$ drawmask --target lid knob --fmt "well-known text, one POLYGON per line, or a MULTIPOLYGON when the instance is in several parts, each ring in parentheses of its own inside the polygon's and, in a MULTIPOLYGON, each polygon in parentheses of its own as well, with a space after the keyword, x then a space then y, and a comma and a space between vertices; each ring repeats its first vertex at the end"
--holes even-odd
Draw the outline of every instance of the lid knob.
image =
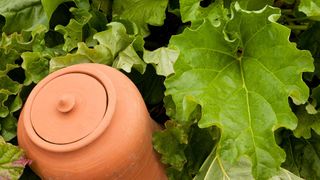
POLYGON ((64 94, 66 95, 61 96, 59 100, 58 99, 57 110, 62 113, 67 113, 71 111, 74 107, 76 102, 76 100, 74 96, 75 95, 68 94, 64 94))

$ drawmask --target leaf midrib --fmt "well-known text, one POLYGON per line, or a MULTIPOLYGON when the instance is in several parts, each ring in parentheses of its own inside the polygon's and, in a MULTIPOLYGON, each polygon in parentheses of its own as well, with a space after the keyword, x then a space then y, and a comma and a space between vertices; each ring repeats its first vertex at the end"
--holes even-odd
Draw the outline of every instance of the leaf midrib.
POLYGON ((249 92, 247 88, 245 80, 243 67, 242 63, 242 58, 239 58, 239 63, 241 75, 242 80, 243 84, 243 87, 245 91, 246 96, 246 100, 248 116, 250 131, 252 140, 254 147, 254 152, 255 152, 254 154, 257 161, 258 159, 257 154, 255 148, 256 150, 256 143, 254 139, 254 133, 252 129, 252 120, 249 100, 249 92))

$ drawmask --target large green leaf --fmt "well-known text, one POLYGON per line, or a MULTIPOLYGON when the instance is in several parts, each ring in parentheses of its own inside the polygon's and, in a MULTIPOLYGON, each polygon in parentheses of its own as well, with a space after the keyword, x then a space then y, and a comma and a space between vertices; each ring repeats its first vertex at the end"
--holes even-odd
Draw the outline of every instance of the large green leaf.
POLYGON ((22 173, 24 168, 30 161, 25 158, 23 150, 18 147, 11 145, 13 144, 5 143, 5 142, 1 136, 0 137, 0 175, 1 179, 3 179, 18 180, 22 173))
POLYGON ((279 174, 274 176, 271 178, 269 179, 272 180, 303 180, 303 179, 289 171, 283 168, 281 168, 279 174))
POLYGON ((36 26, 39 24, 44 24, 42 25, 48 26, 49 24, 49 20, 43 8, 40 0, 23 0, 25 1, 17 0, 1 0, 0 3, 0 15, 4 16, 6 21, 4 27, 3 26, 3 31, 7 33, 20 32, 23 30, 31 30, 36 26))
MULTIPOLYGON (((195 178, 192 180, 214 180, 218 179, 239 180, 254 180, 251 170, 251 165, 250 161, 246 158, 240 158, 240 160, 235 164, 231 164, 227 162, 222 160, 220 157, 215 154, 216 153, 216 149, 214 149, 208 157, 201 168, 200 168, 199 172, 195 178)), ((268 179, 270 180, 303 180, 303 179, 287 170, 281 167, 279 173, 268 179)))
POLYGON ((298 9, 304 13, 311 19, 315 20, 320 21, 320 1, 318 0, 301 0, 299 5, 298 9))
POLYGON ((239 158, 248 157, 252 165, 252 173, 255 178, 260 179, 269 178, 278 173, 280 165, 285 159, 284 151, 277 145, 273 134, 276 129, 283 127, 294 129, 297 123, 297 119, 288 104, 288 96, 297 104, 305 103, 309 95, 308 88, 302 80, 302 72, 308 72, 313 71, 313 60, 309 52, 299 50, 288 40, 290 33, 289 29, 275 22, 280 13, 278 9, 267 7, 260 11, 243 11, 237 3, 233 9, 231 20, 227 23, 225 28, 215 26, 207 20, 196 30, 187 29, 180 35, 173 37, 170 42, 170 46, 179 50, 180 55, 174 67, 176 74, 168 78, 165 83, 167 96, 171 96, 176 108, 174 119, 181 123, 192 120, 190 116, 198 103, 201 107, 202 116, 198 123, 201 128, 215 126, 221 128, 221 138, 217 150, 217 154, 222 160, 232 164, 236 162, 239 158))
POLYGON ((141 35, 145 36, 149 34, 148 24, 156 26, 160 26, 163 24, 165 17, 165 11, 167 7, 168 1, 169 0, 151 0, 153 1, 147 0, 123 0, 119 1, 113 1, 113 7, 112 11, 114 19, 124 19, 132 21, 137 24, 140 30, 141 35))
POLYGON ((231 179, 248 180, 253 179, 251 171, 251 164, 249 160, 244 158, 240 159, 236 164, 231 164, 227 162, 222 160, 219 156, 216 155, 216 149, 214 149, 208 157, 201 168, 200 168, 199 172, 195 178, 193 179, 196 180, 207 180, 222 179, 226 179, 233 180, 231 179))

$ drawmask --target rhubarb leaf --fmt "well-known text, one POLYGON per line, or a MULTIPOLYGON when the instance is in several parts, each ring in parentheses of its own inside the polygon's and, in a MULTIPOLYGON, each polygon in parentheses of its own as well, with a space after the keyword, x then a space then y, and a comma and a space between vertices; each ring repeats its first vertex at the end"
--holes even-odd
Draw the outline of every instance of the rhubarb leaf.
POLYGON ((297 128, 293 131, 295 136, 299 138, 302 137, 306 139, 309 139, 311 136, 311 132, 312 128, 319 136, 320 134, 320 113, 313 114, 309 114, 306 109, 305 106, 299 106, 296 111, 295 113, 298 118, 298 124, 297 128))
POLYGON ((115 1, 114 0, 112 9, 113 11, 113 17, 116 19, 123 19, 131 21, 137 24, 140 30, 140 34, 143 36, 147 36, 149 33, 148 24, 155 26, 160 26, 163 24, 165 17, 165 12, 167 7, 168 1, 169 0, 151 0, 153 1, 147 0, 122 0, 120 1, 115 1))
POLYGON ((177 59, 179 54, 180 53, 176 50, 171 49, 163 47, 162 47, 152 51, 145 50, 143 58, 145 62, 153 65, 158 75, 167 76, 174 73, 173 65, 177 59))
POLYGON ((22 173, 24 168, 30 161, 25 158, 23 150, 18 147, 13 145, 9 143, 6 143, 2 137, 0 135, 0 175, 1 179, 7 179, 18 180, 22 173))
POLYGON ((0 3, 0 15, 2 15, 5 19, 5 24, 3 28, 3 31, 9 34, 13 33, 14 32, 22 32, 22 30, 26 30, 31 31, 35 27, 41 24, 45 25, 47 28, 49 25, 49 19, 48 19, 40 0, 26 0, 22 1, 18 0, 1 0, 0 3))
POLYGON ((293 173, 305 179, 320 179, 320 171, 319 173, 320 165, 320 136, 312 132, 311 134, 311 138, 307 139, 299 138, 295 138, 291 133, 287 133, 287 136, 283 140, 282 146, 286 152, 287 156, 286 155, 286 160, 283 165, 283 167, 289 170, 293 173))
POLYGON ((56 31, 64 35, 65 42, 62 49, 68 52, 72 50, 77 47, 77 43, 83 41, 84 41, 84 32, 83 28, 89 21, 92 17, 92 16, 87 10, 79 8, 70 8, 70 12, 74 15, 74 19, 69 20, 71 21, 66 26, 58 25, 55 28, 56 31))
POLYGON ((205 7, 201 7, 201 0, 181 0, 180 3, 180 10, 183 23, 184 22, 190 21, 194 23, 200 23, 197 21, 201 21, 206 18, 210 20, 212 22, 216 24, 220 24, 220 20, 226 18, 226 11, 223 7, 223 1, 219 0, 216 1, 212 3, 205 7))
POLYGON ((300 11, 304 13, 311 19, 315 20, 320 21, 320 1, 318 0, 301 0, 298 8, 299 10, 300 11))
POLYGON ((309 94, 308 88, 302 80, 302 73, 314 71, 313 60, 309 52, 298 50, 295 44, 288 41, 291 30, 275 22, 280 14, 279 10, 268 6, 259 11, 251 11, 243 10, 237 2, 232 9, 231 19, 227 23, 225 28, 213 25, 210 21, 205 21, 197 30, 186 29, 183 33, 172 38, 169 46, 180 51, 180 55, 174 67, 175 73, 165 81, 166 89, 165 96, 171 96, 174 104, 176 113, 172 118, 181 123, 195 120, 189 117, 198 105, 200 105, 202 114, 198 124, 201 128, 216 126, 221 129, 221 136, 217 150, 217 156, 221 158, 222 162, 227 162, 231 164, 238 162, 239 158, 248 157, 252 166, 252 177, 259 179, 270 178, 275 174, 279 173, 281 163, 285 160, 285 152, 275 143, 274 131, 280 127, 294 129, 297 124, 297 118, 291 110, 288 101, 288 96, 297 104, 302 104, 307 101, 309 94))

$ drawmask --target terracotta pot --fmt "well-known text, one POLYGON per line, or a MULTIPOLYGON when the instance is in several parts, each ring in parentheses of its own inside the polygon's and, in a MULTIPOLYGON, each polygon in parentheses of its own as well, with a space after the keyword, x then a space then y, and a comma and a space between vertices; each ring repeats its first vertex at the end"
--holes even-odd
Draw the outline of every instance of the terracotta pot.
POLYGON ((54 72, 40 82, 33 90, 27 100, 19 119, 18 126, 18 143, 26 152, 27 157, 34 161, 30 167, 43 179, 138 179, 155 180, 167 179, 163 167, 152 147, 152 133, 159 127, 150 117, 140 94, 134 84, 122 73, 105 65, 93 64, 79 64, 54 72))

